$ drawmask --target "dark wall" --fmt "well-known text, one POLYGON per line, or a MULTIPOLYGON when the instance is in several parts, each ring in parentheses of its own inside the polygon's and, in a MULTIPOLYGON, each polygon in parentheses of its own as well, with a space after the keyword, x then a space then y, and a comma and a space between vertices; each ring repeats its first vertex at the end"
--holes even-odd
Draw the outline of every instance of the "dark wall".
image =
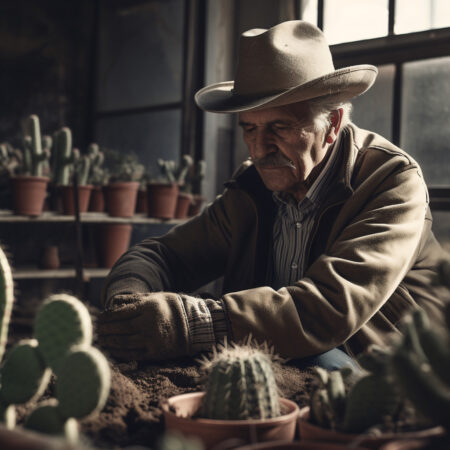
POLYGON ((41 120, 41 127, 44 133, 51 133, 65 124, 73 130, 74 146, 85 147, 90 138, 91 90, 92 66, 94 45, 94 20, 96 0, 1 0, 0 5, 0 141, 13 141, 20 134, 20 120, 30 114, 38 114, 41 120))

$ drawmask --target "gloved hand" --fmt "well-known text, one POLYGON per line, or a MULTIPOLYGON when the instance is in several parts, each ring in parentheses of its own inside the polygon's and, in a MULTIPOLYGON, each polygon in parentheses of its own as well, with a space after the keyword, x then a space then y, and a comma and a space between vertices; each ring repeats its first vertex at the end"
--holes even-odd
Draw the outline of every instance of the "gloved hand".
POLYGON ((97 330, 100 344, 112 356, 122 360, 163 360, 191 354, 189 336, 189 330, 186 315, 182 301, 177 294, 166 292, 123 295, 114 296, 113 308, 102 312, 98 319, 97 330))

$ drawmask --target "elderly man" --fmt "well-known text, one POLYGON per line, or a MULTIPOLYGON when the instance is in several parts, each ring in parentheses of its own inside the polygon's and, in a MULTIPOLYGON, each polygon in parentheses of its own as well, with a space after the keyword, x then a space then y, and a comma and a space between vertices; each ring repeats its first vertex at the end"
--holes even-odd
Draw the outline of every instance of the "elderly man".
POLYGON ((359 129, 350 122, 348 100, 366 91, 376 79, 377 69, 371 65, 361 65, 335 70, 327 43, 320 29, 304 21, 288 21, 268 30, 253 29, 241 36, 236 80, 205 87, 196 94, 196 103, 205 111, 238 113, 250 157, 227 184, 224 192, 198 216, 161 237, 148 239, 135 246, 120 258, 108 277, 104 288, 104 304, 107 309, 100 318, 98 329, 101 341, 113 356, 124 359, 158 360, 193 354, 210 349, 220 340, 243 341, 249 334, 258 342, 267 341, 282 357, 297 358, 305 365, 317 364, 330 369, 340 367, 372 343, 383 344, 390 333, 398 333, 398 322, 409 309, 424 308, 431 317, 438 317, 442 305, 433 289, 432 278, 440 248, 432 233, 427 191, 419 166, 408 154, 374 133, 359 129), (224 279, 221 298, 200 298, 188 294, 222 275, 224 279))

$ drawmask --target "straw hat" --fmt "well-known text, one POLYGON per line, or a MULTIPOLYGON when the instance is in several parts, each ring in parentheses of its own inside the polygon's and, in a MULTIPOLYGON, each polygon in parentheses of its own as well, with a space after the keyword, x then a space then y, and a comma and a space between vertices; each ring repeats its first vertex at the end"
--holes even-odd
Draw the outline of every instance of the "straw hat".
POLYGON ((308 22, 296 20, 279 24, 269 29, 252 29, 242 34, 239 43, 238 63, 236 72, 235 81, 229 81, 213 84, 202 89, 196 93, 195 98, 197 105, 204 110, 214 112, 241 112, 288 104, 315 98, 324 97, 336 102, 345 101, 361 94, 371 87, 377 75, 377 68, 371 65, 357 65, 335 70, 329 47, 321 30, 308 22))

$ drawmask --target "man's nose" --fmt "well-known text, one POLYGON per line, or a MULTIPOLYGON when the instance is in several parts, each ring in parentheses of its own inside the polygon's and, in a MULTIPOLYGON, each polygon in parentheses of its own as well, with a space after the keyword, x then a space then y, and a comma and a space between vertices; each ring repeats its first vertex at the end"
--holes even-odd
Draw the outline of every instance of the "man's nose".
POLYGON ((273 137, 271 133, 267 128, 263 127, 258 127, 255 131, 253 146, 254 157, 259 158, 269 153, 273 152, 276 148, 275 143, 273 137))

